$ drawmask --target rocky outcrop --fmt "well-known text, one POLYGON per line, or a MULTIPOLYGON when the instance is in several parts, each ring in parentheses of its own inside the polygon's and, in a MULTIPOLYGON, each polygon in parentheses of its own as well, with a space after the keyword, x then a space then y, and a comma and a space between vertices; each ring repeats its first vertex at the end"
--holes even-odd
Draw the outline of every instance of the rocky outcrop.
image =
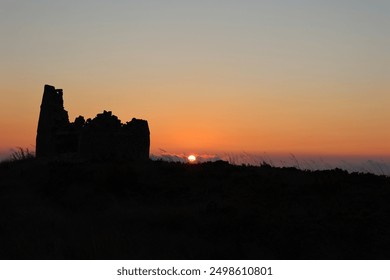
POLYGON ((79 157, 97 159, 111 159, 144 160, 149 159, 150 141, 150 133, 147 121, 133 118, 131 121, 124 124, 111 112, 107 111, 97 115, 94 119, 85 120, 83 116, 77 117, 73 123, 69 122, 68 114, 63 105, 63 94, 62 90, 56 89, 53 86, 45 85, 38 125, 37 139, 36 144, 36 157, 47 157, 63 155, 75 155, 79 157))

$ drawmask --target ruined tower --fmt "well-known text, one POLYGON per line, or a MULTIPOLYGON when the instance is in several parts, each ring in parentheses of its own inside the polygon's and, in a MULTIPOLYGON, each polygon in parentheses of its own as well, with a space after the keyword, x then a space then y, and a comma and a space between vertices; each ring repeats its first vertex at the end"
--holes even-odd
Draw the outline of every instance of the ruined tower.
POLYGON ((66 129, 69 125, 69 121, 68 114, 63 105, 63 93, 62 89, 55 89, 55 87, 49 85, 45 85, 44 90, 40 111, 37 133, 36 144, 36 156, 41 157, 53 155, 57 154, 58 146, 57 148, 58 137, 59 131, 66 129))
POLYGON ((150 133, 147 121, 133 118, 131 121, 124 124, 114 115, 110 112, 106 111, 98 115, 93 119, 86 120, 81 116, 77 117, 73 123, 69 122, 68 114, 63 105, 63 91, 52 86, 45 85, 38 125, 38 129, 36 143, 36 157, 50 157, 64 155, 70 155, 84 158, 95 159, 123 159, 136 161, 149 159, 150 143, 150 133))

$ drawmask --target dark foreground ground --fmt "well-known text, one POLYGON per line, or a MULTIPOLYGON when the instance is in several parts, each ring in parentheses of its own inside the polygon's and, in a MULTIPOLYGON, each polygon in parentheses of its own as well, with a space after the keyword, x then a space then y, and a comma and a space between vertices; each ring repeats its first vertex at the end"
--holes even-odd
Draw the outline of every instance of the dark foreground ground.
POLYGON ((352 174, 339 170, 310 172, 287 168, 233 166, 223 162, 194 165, 151 161, 143 164, 102 162, 40 161, 32 159, 16 162, 4 162, 0 164, 0 259, 390 259, 390 178, 364 174, 352 174))

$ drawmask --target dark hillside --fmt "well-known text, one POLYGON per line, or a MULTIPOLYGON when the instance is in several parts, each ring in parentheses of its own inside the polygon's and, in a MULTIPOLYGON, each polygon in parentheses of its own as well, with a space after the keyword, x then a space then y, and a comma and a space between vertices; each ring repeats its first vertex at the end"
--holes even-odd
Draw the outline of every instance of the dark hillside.
POLYGON ((0 163, 0 258, 5 259, 390 259, 390 224, 389 220, 390 178, 368 174, 349 174, 343 170, 319 171, 313 172, 287 168, 235 166, 222 162, 198 164, 186 164, 151 161, 139 164, 122 162, 90 162, 59 160, 53 161, 30 159, 13 162, 0 163))

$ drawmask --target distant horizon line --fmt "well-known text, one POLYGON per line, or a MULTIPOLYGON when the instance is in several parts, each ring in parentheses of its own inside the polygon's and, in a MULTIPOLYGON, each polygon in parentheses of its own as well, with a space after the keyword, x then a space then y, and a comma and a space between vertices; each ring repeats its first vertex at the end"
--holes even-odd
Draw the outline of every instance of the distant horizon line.
MULTIPOLYGON (((179 162, 184 163, 188 162, 188 156, 192 154, 196 156, 196 163, 213 162, 220 160, 226 161, 234 165, 241 165, 260 166, 263 164, 268 164, 274 167, 293 167, 302 170, 330 170, 338 168, 350 172, 355 172, 370 173, 378 175, 390 176, 390 155, 347 155, 313 154, 309 155, 289 153, 255 152, 231 152, 209 153, 184 152, 180 153, 170 153, 166 151, 159 154, 152 151, 149 157, 152 160, 163 160, 169 162, 179 162)), ((12 152, 16 152, 18 148, 10 149, 8 151, 0 150, 0 162, 6 161, 7 159, 11 159, 12 152)), ((35 149, 30 149, 30 151, 35 153, 35 149)))
MULTIPOLYGON (((267 155, 274 156, 289 156, 312 157, 337 157, 360 158, 365 158, 369 157, 376 158, 381 157, 386 158, 390 158, 390 154, 364 153, 340 153, 318 152, 309 152, 277 151, 252 151, 243 149, 230 151, 226 150, 210 149, 195 149, 185 148, 172 150, 168 149, 155 148, 151 148, 150 155, 160 155, 167 154, 176 155, 180 154, 185 155, 193 154, 204 155, 223 155, 227 154, 242 155, 246 154, 251 155, 262 156, 260 155, 267 156, 267 155)), ((35 145, 29 145, 29 147, 17 146, 5 148, 0 148, 0 159, 4 156, 9 156, 13 152, 21 148, 26 149, 32 152, 35 152, 35 145)))

